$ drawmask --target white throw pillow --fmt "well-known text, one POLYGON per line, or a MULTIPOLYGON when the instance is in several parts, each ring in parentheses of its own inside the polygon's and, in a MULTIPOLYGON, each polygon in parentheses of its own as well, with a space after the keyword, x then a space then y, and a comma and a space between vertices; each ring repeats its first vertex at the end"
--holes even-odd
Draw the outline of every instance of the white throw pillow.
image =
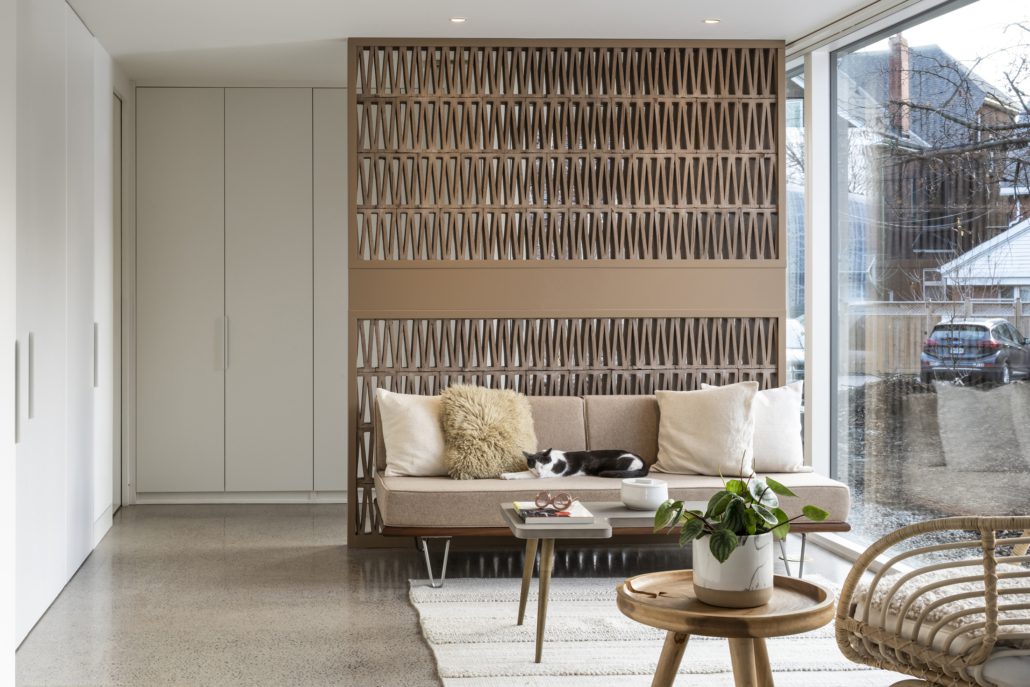
POLYGON ((444 459, 444 438, 441 420, 442 403, 440 396, 411 395, 391 392, 380 388, 376 390, 380 424, 386 451, 387 462, 384 476, 439 476, 448 474, 444 459))
POLYGON ((722 387, 687 392, 657 391, 656 396, 660 409, 657 463, 651 468, 659 472, 686 474, 721 475, 725 477, 750 476, 753 472, 752 448, 754 428, 753 401, 758 389, 758 382, 745 382, 722 387))
MULTIPOLYGON (((810 472, 811 468, 804 465, 801 416, 803 393, 803 382, 796 382, 782 387, 758 391, 753 402, 754 422, 753 447, 754 470, 760 473, 771 473, 810 472)), ((702 389, 718 388, 702 383, 702 389)))

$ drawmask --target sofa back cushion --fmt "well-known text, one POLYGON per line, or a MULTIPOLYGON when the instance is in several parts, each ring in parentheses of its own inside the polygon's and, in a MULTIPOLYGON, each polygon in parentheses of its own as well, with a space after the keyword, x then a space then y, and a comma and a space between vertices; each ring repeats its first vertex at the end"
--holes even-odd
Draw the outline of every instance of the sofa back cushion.
MULTIPOLYGON (((538 449, 555 448, 569 451, 587 449, 586 429, 584 415, 584 400, 578 397, 562 396, 530 396, 529 400, 533 414, 534 428, 537 438, 538 449)), ((374 406, 374 437, 376 464, 377 471, 381 473, 386 469, 386 450, 377 402, 374 406)))
POLYGON ((659 408, 655 395, 615 395, 611 396, 588 396, 584 397, 587 419, 587 445, 590 450, 621 449, 631 451, 642 457, 649 465, 653 465, 657 458, 658 441, 659 408))
POLYGON ((538 450, 553 448, 568 451, 586 450, 587 446, 586 429, 584 414, 584 403, 582 398, 571 396, 530 396, 529 400, 532 408, 534 427, 537 438, 538 450))

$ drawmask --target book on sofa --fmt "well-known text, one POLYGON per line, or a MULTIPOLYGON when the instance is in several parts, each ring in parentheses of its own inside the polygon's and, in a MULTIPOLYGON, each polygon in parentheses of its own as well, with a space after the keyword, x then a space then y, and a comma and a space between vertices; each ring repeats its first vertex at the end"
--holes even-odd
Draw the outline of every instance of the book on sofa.
POLYGON ((540 508, 533 501, 514 501, 513 507, 525 524, 561 525, 566 524, 592 524, 594 520, 592 513, 579 501, 575 501, 565 509, 560 510, 553 507, 540 508))

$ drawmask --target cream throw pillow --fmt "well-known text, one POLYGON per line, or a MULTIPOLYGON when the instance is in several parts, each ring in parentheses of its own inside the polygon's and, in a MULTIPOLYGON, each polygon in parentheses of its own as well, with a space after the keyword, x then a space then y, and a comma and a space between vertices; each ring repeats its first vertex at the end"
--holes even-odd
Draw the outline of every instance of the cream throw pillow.
MULTIPOLYGON (((801 413, 803 393, 803 382, 796 382, 779 388, 758 391, 753 402, 754 419, 753 452, 754 471, 762 473, 808 472, 812 469, 804 465, 804 453, 802 435, 801 413)), ((702 383, 702 390, 718 388, 702 383)))
POLYGON ((536 452, 536 441, 531 406, 525 396, 514 391, 466 385, 453 385, 442 392, 442 422, 445 440, 445 461, 448 473, 455 479, 497 478, 502 473, 526 470, 526 462, 522 452, 536 452))
POLYGON ((379 418, 387 456, 384 476, 439 476, 448 474, 444 459, 444 436, 441 424, 442 401, 440 396, 411 395, 391 392, 380 388, 376 390, 379 418))
POLYGON ((686 474, 721 475, 726 477, 749 476, 753 473, 752 446, 754 427, 753 402, 759 386, 757 382, 745 382, 722 387, 689 392, 657 391, 656 396, 660 411, 657 461, 652 469, 659 472, 686 474))

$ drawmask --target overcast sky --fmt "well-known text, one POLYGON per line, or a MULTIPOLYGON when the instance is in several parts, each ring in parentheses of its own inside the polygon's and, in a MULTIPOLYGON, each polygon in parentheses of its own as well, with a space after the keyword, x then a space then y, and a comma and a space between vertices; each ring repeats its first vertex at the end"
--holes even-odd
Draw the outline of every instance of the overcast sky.
MULTIPOLYGON (((903 31, 911 47, 936 43, 954 57, 971 66, 975 65, 975 73, 994 85, 1009 92, 1004 73, 1010 72, 1013 54, 1022 54, 1030 58, 1030 33, 1011 24, 1020 23, 1030 28, 1030 0, 980 0, 974 3, 903 31)), ((1024 74, 1021 84, 1022 90, 1030 92, 1030 74, 1024 74)), ((863 49, 887 49, 885 40, 863 49)))

